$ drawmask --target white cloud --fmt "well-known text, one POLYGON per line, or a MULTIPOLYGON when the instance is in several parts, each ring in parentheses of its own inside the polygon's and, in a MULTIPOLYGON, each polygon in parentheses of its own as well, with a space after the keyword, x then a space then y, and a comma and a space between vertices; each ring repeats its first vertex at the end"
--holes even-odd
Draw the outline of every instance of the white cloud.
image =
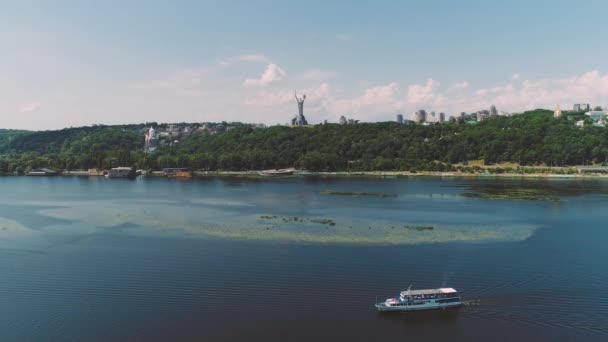
POLYGON ((259 79, 246 79, 243 83, 244 86, 265 86, 269 84, 283 79, 286 74, 284 70, 275 64, 269 64, 259 79))
POLYGON ((22 113, 27 113, 37 111, 40 107, 40 103, 36 102, 32 102, 24 105, 19 108, 19 112, 22 113))
POLYGON ((521 76, 519 73, 516 73, 512 75, 511 78, 513 80, 519 80, 521 76))
POLYGON ((461 91, 465 90, 469 88, 469 83, 465 81, 461 82, 459 82, 454 84, 448 88, 449 93, 450 92, 461 91))
POLYGON ((408 105, 412 108, 421 108, 426 107, 437 108, 443 106, 447 102, 448 98, 439 92, 440 82, 429 78, 424 85, 419 84, 409 85, 406 97, 408 105))
POLYGON ((327 71, 316 69, 309 69, 300 75, 301 80, 314 81, 322 81, 334 78, 336 75, 336 73, 332 71, 327 71))

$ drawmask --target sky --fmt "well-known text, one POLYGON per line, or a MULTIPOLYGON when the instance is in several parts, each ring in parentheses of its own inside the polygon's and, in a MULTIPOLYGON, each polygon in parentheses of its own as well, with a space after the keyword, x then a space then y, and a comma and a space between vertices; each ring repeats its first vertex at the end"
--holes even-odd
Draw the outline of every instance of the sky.
POLYGON ((284 125, 298 112, 293 91, 307 95, 304 110, 309 123, 337 122, 341 115, 363 121, 390 121, 399 113, 410 119, 417 109, 455 114, 489 108, 494 103, 499 111, 514 112, 538 108, 570 108, 575 103, 608 104, 608 1, 472 1, 339 1, 335 0, 277 1, 252 0, 248 1, 113 1, 0 1, 0 128, 43 130, 85 125, 154 122, 187 122, 236 121, 284 125))

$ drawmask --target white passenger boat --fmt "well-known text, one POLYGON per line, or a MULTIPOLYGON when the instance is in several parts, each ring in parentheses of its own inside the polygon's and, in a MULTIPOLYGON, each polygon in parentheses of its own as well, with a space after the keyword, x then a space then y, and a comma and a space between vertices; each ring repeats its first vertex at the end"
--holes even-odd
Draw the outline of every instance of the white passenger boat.
POLYGON ((401 291, 399 298, 389 298, 382 302, 376 303, 375 306, 379 311, 411 311, 437 309, 460 306, 463 304, 459 294, 454 288, 449 288, 411 290, 411 285, 407 290, 401 291))

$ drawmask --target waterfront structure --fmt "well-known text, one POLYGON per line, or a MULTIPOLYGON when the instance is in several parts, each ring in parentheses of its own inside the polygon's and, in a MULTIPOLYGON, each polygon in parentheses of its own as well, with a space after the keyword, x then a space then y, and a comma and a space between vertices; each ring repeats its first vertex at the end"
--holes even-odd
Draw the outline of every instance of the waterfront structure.
POLYGON ((436 309, 444 309, 450 307, 455 307, 463 305, 463 303, 458 292, 452 288, 427 289, 419 290, 411 290, 411 285, 408 289, 401 292, 398 298, 387 298, 384 302, 376 303, 375 306, 378 311, 414 311, 436 309))
POLYGON ((577 112, 584 111, 589 111, 590 109, 590 104, 586 103, 587 104, 574 104, 573 109, 573 111, 577 112))
POLYGON ((420 123, 418 124, 424 123, 427 119, 426 111, 422 109, 417 111, 416 111, 414 116, 415 118, 416 123, 420 123))
POLYGON ((492 104, 490 108, 489 115, 489 116, 494 117, 494 116, 498 116, 498 112, 494 104, 492 104))
POLYGON ((96 168, 89 168, 87 172, 87 175, 90 176, 104 176, 104 171, 96 168))
POLYGON ((562 116, 562 112, 560 107, 558 104, 554 112, 554 118, 558 118, 562 116))
POLYGON ((399 124, 403 124, 403 115, 401 114, 397 114, 396 117, 396 122, 399 124))
POLYGON ((30 171, 25 175, 29 176, 54 176, 58 175, 58 172, 55 171, 47 168, 41 168, 37 169, 34 169, 30 171))
POLYGON ((135 179, 137 175, 137 174, 134 168, 130 167, 117 167, 115 168, 111 168, 108 173, 107 176, 109 178, 118 178, 135 179))
POLYGON ((193 178, 193 173, 190 169, 186 168, 163 168, 163 175, 169 178, 193 178))
POLYGON ((298 98, 297 93, 298 92, 294 91, 294 96, 298 106, 298 113, 291 121, 291 125, 294 126, 304 126, 308 125, 308 123, 305 118, 303 109, 304 107, 304 102, 306 98, 306 97, 305 93, 301 98, 298 98))

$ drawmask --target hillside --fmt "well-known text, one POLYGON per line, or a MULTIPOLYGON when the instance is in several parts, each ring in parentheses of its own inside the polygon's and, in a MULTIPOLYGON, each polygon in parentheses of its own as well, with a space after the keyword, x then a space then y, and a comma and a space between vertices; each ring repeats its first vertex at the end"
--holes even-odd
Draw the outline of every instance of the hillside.
POLYGON ((9 173, 44 166, 59 169, 107 168, 122 165, 130 165, 145 169, 160 169, 164 167, 188 167, 207 170, 254 170, 274 168, 296 167, 313 171, 414 170, 453 170, 453 164, 466 164, 471 160, 482 160, 487 164, 513 162, 522 165, 549 165, 558 166, 602 163, 608 160, 608 129, 589 125, 582 128, 574 126, 574 122, 584 117, 581 113, 571 113, 555 120, 551 111, 536 110, 509 117, 496 117, 474 124, 456 121, 437 125, 400 125, 390 122, 343 125, 332 124, 298 128, 278 126, 262 129, 243 126, 215 134, 202 133, 193 135, 172 146, 165 146, 150 154, 143 153, 143 135, 146 125, 102 126, 71 128, 56 131, 28 132, 0 131, 0 172, 9 173))

